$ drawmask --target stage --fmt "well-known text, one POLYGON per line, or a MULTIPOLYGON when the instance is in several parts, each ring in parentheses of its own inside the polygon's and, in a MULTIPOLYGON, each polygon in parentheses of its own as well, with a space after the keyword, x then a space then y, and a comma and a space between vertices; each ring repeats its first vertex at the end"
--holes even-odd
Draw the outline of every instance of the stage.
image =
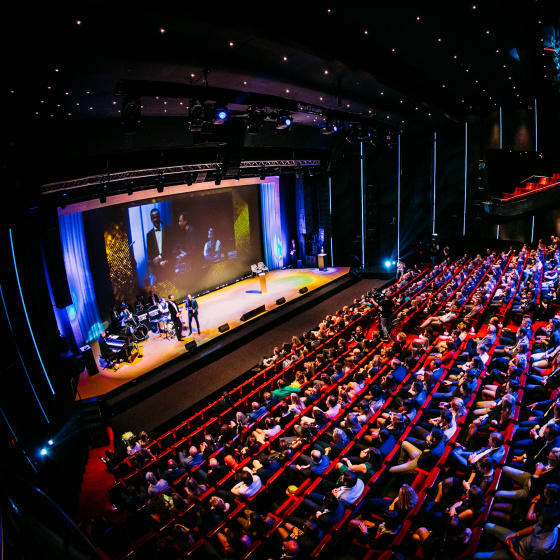
POLYGON ((99 361, 100 352, 98 342, 94 341, 91 345, 99 373, 91 376, 86 369, 80 374, 76 399, 86 399, 108 394, 116 389, 139 379, 155 369, 168 363, 190 359, 184 344, 194 339, 198 347, 215 341, 219 338, 252 322, 257 317, 268 314, 292 302, 349 274, 349 268, 329 267, 322 271, 318 269, 297 269, 275 270, 266 274, 267 292, 261 293, 260 277, 249 278, 197 298, 199 305, 200 334, 193 332, 192 336, 188 336, 187 313, 182 311, 183 331, 184 342, 180 342, 175 338, 164 338, 149 331, 149 338, 140 344, 140 352, 131 364, 125 362, 118 365, 117 370, 103 369, 99 361), (245 321, 241 320, 241 316, 261 306, 265 306, 265 312, 245 321), (231 329, 223 333, 217 329, 227 323, 231 329), (287 302, 278 306, 276 301, 283 297, 287 302), (300 289, 306 287, 308 294, 301 294, 300 289))

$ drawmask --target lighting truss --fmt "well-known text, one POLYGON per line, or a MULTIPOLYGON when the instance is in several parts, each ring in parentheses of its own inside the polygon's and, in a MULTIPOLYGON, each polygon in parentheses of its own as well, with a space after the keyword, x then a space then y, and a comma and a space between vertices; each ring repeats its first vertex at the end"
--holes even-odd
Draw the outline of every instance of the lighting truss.
MULTIPOLYGON (((65 181, 41 185, 41 194, 43 195, 80 188, 106 184, 113 184, 141 178, 156 178, 162 175, 168 176, 179 175, 203 173, 214 173, 223 166, 219 163, 205 163, 201 164, 183 165, 168 167, 162 167, 118 172, 109 174, 97 175, 65 181)), ((256 177, 264 166, 266 169, 274 168, 295 169, 299 167, 317 167, 321 165, 321 160, 261 160, 257 161, 242 161, 239 167, 242 170, 253 170, 256 177)))

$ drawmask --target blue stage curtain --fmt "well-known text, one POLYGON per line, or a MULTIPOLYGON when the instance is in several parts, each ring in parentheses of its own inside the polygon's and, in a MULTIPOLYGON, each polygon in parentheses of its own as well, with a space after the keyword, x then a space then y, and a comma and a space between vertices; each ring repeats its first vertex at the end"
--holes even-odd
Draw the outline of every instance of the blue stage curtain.
POLYGON ((280 201, 279 192, 279 186, 278 182, 270 182, 268 183, 261 183, 261 206, 263 226, 263 240, 265 264, 271 270, 281 268, 284 264, 284 249, 282 241, 280 201))
POLYGON ((73 305, 66 307, 69 319, 75 333, 78 328, 84 342, 88 343, 98 338, 103 327, 96 300, 87 251, 82 213, 74 213, 74 214, 59 216, 59 225, 66 272, 73 301, 73 305))

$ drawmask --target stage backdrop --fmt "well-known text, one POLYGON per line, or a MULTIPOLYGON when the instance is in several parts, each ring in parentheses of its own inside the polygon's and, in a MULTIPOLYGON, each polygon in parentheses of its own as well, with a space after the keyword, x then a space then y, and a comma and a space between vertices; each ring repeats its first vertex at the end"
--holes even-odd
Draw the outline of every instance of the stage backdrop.
POLYGON ((249 274, 251 264, 263 260, 260 199, 260 184, 184 193, 129 203, 104 207, 59 217, 59 221, 66 269, 74 303, 69 309, 73 325, 79 325, 83 340, 88 342, 98 337, 103 321, 108 321, 110 304, 126 300, 133 305, 138 295, 152 290, 160 297, 168 297, 172 292, 177 300, 182 301, 188 293, 201 294, 232 282, 249 274))

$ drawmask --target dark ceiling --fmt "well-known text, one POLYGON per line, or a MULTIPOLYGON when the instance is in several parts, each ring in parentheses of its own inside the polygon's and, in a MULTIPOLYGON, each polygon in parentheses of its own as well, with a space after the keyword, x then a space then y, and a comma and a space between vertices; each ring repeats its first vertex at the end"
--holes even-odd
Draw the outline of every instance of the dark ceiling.
MULTIPOLYGON (((558 27, 560 2, 537 0, 509 0, 397 2, 286 2, 270 5, 243 2, 222 7, 218 4, 166 6, 165 10, 133 4, 90 2, 54 10, 52 5, 30 9, 23 4, 3 34, 5 61, 4 100, 7 138, 25 145, 25 136, 40 130, 41 142, 49 143, 48 127, 67 122, 79 124, 85 119, 120 119, 121 99, 114 95, 119 80, 147 80, 206 86, 270 95, 363 116, 400 130, 434 128, 450 121, 462 121, 468 113, 532 107, 536 97, 559 95, 553 53, 544 49, 543 38, 552 25, 558 27)), ((167 97, 164 88, 161 95, 141 96, 142 117, 186 116, 189 99, 167 97)), ((296 123, 323 126, 324 118, 306 111, 293 115, 296 123)))

